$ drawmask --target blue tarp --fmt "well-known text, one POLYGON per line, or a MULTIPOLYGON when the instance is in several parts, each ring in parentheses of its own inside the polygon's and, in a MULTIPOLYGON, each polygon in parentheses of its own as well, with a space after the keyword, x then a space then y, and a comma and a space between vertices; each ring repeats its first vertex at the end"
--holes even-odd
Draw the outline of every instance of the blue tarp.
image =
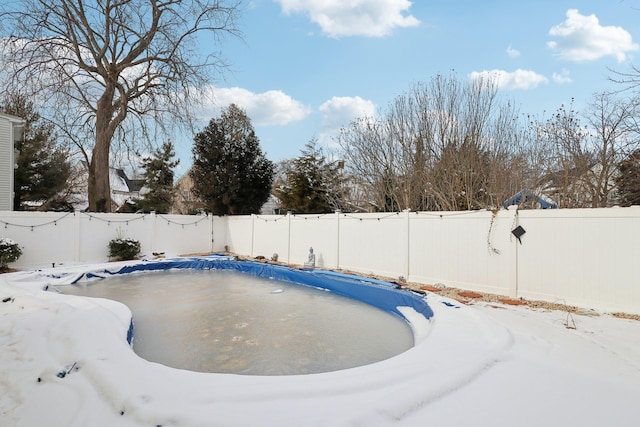
POLYGON ((539 204, 542 209, 556 209, 558 208, 557 204, 546 200, 530 191, 525 189, 517 193, 509 199, 503 202, 503 206, 505 209, 512 205, 518 205, 522 203, 525 203, 530 200, 535 200, 539 204))
MULTIPOLYGON (((329 271, 317 270, 301 270, 279 265, 249 261, 238 261, 228 257, 214 257, 179 258, 139 263, 123 267, 116 271, 104 271, 105 275, 124 274, 140 271, 155 271, 175 269, 232 270, 250 274, 261 277, 274 279, 328 290, 336 294, 358 300, 387 311, 392 312, 404 317, 396 307, 411 307, 428 319, 432 317, 433 313, 423 297, 409 290, 397 289, 393 283, 352 275, 329 271)), ((103 275, 93 275, 98 278, 103 275)))

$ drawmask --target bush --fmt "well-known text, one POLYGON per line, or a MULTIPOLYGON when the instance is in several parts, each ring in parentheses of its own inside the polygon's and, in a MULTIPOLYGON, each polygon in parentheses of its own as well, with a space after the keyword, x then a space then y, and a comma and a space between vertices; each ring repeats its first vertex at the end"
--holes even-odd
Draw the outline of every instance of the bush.
POLYGON ((6 270, 9 263, 15 262, 22 255, 22 251, 16 242, 11 239, 7 238, 0 238, 0 270, 6 270))
POLYGON ((129 238, 117 238, 110 241, 108 246, 109 248, 109 258, 117 260, 131 260, 136 258, 140 252, 141 248, 140 246, 140 242, 129 238))

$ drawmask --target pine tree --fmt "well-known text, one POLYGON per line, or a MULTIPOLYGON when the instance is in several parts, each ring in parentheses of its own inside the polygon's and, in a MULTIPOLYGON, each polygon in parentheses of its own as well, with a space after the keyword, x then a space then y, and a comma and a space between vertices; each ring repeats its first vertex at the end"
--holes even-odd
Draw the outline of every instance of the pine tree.
POLYGON ((292 161, 292 166, 286 173, 286 181, 279 183, 275 192, 282 203, 282 209, 298 213, 329 213, 342 208, 345 198, 344 192, 343 177, 337 162, 329 162, 321 148, 317 146, 316 140, 311 140, 301 151, 301 155, 292 161))
POLYGON ((15 148, 19 153, 16 160, 17 167, 14 171, 14 210, 28 210, 39 204, 40 209, 53 210, 73 210, 72 206, 66 201, 62 191, 66 188, 67 179, 71 172, 71 166, 68 160, 68 151, 57 145, 52 125, 45 123, 31 101, 21 94, 9 94, 4 96, 4 110, 6 114, 10 114, 21 118, 25 121, 24 138, 15 143, 15 148))
POLYGON ((258 213, 270 194, 274 171, 274 164, 264 156, 250 120, 242 109, 232 103, 228 108, 223 109, 220 117, 211 120, 206 128, 195 136, 193 150, 193 166, 190 172, 194 187, 193 191, 206 205, 206 209, 216 215, 258 213))
POLYGON ((636 205, 640 205, 640 150, 636 150, 618 164, 618 170, 619 174, 616 179, 617 191, 620 205, 625 206, 636 205))
POLYGON ((146 212, 168 213, 171 209, 175 192, 173 184, 174 176, 173 168, 179 164, 179 160, 172 160, 175 156, 173 142, 167 141, 159 148, 154 151, 151 157, 147 157, 143 159, 142 166, 144 172, 143 176, 145 183, 144 189, 146 190, 140 199, 136 200, 136 209, 146 212))

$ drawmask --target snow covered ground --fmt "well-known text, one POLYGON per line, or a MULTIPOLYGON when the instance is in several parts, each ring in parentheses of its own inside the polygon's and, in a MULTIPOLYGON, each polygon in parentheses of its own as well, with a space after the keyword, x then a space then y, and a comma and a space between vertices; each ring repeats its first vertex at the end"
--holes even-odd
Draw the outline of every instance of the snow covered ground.
POLYGON ((561 312, 485 303, 466 306, 430 293, 426 298, 435 315, 428 321, 408 308, 405 313, 414 324, 417 343, 414 348, 389 360, 352 369, 313 375, 269 377, 198 373, 173 369, 138 358, 125 340, 131 314, 125 306, 108 300, 95 300, 41 291, 49 281, 41 272, 20 272, 0 275, 0 426, 426 426, 640 426, 640 322, 605 315, 571 316, 561 312))

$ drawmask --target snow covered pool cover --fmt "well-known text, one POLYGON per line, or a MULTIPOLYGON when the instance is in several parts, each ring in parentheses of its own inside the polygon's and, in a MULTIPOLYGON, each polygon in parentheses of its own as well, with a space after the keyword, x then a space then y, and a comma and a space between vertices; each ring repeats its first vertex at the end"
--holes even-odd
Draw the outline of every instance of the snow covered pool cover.
POLYGON ((170 368, 143 360, 132 351, 126 338, 132 313, 123 305, 109 300, 80 298, 43 291, 44 287, 72 277, 86 277, 123 267, 152 263, 107 264, 20 272, 0 275, 0 367, 0 425, 42 426, 287 426, 486 425, 602 425, 633 426, 640 417, 640 344, 638 322, 607 318, 576 317, 577 329, 569 330, 562 325, 563 312, 535 313, 525 308, 465 306, 430 293, 426 296, 430 317, 408 303, 426 299, 406 292, 391 292, 407 297, 405 305, 394 305, 412 324, 416 338, 415 347, 391 359, 355 368, 321 374, 271 377, 197 373, 170 368))
POLYGON ((177 269, 116 275, 102 280, 94 280, 56 287, 64 294, 113 299, 127 305, 133 313, 133 349, 142 358, 176 368, 201 372, 252 375, 296 375, 329 372, 378 362, 395 356, 413 347, 414 339, 409 323, 398 315, 317 287, 257 276, 230 269, 215 268, 211 269, 177 269))

